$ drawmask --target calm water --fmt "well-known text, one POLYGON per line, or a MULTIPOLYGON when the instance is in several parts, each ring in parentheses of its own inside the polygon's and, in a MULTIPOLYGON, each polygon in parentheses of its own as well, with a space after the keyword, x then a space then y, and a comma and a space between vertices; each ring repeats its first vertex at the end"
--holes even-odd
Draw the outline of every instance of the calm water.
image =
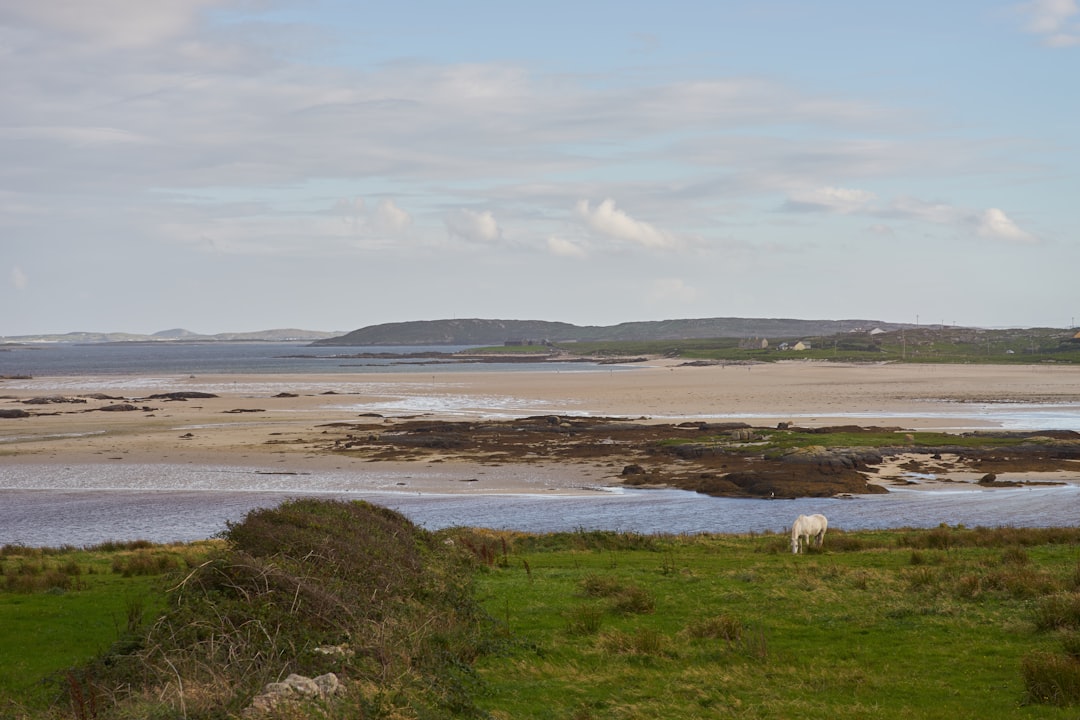
MULTIPOLYGON (((382 472, 267 475, 252 468, 173 465, 4 466, 0 459, 0 544, 19 543, 35 546, 86 545, 112 540, 186 541, 213 536, 254 508, 273 506, 288 498, 308 495, 369 500, 398 510, 428 529, 464 525, 532 531, 596 529, 642 532, 736 532, 782 530, 799 513, 824 512, 835 526, 848 529, 936 526, 940 524, 979 526, 1060 526, 1080 523, 1080 480, 1065 486, 945 492, 900 490, 884 495, 842 499, 779 501, 712 498, 682 491, 599 490, 584 497, 554 496, 540 492, 529 495, 421 495, 393 490, 403 478, 382 472)), ((385 372, 456 372, 539 369, 533 364, 482 364, 396 365, 384 360, 334 357, 362 351, 398 351, 402 348, 316 348, 290 343, 163 344, 55 345, 0 351, 0 374, 58 378, 56 385, 63 388, 63 376, 103 375, 102 385, 130 383, 129 376, 149 374, 313 374, 385 372)), ((1080 428, 1080 412, 1076 406, 1009 405, 971 406, 957 407, 957 424, 974 413, 1008 428, 1080 428)), ((426 395, 403 395, 393 410, 431 410, 426 395)), ((609 365, 541 366, 556 371, 612 371, 609 365)), ((534 414, 537 407, 494 407, 498 412, 534 414)))
POLYGON ((552 366, 529 363, 462 363, 427 359, 399 360, 376 358, 350 358, 342 356, 364 353, 413 353, 429 351, 447 353, 469 349, 465 346, 398 347, 312 347, 304 343, 225 342, 212 343, 151 342, 145 343, 77 344, 39 344, 0 349, 0 376, 25 375, 42 376, 113 375, 166 373, 175 374, 233 374, 311 373, 315 374, 389 372, 457 372, 533 370, 552 367, 570 370, 610 370, 612 366, 600 366, 593 363, 575 363, 552 366))
POLYGON ((848 499, 755 500, 710 497, 677 490, 599 489, 585 496, 454 494, 420 494, 379 489, 393 486, 408 475, 374 471, 369 474, 331 472, 296 475, 267 475, 251 468, 231 467, 202 468, 182 465, 94 466, 14 466, 0 469, 0 544, 19 543, 32 546, 89 545, 111 540, 183 541, 211 537, 255 508, 275 506, 286 499, 304 496, 362 499, 396 509, 420 525, 432 529, 462 525, 533 531, 597 529, 651 533, 745 532, 783 530, 797 514, 825 513, 833 526, 848 529, 932 527, 942 525, 1041 527, 1076 525, 1080 520, 1080 484, 1009 489, 938 491, 897 490, 887 495, 862 496, 848 499))

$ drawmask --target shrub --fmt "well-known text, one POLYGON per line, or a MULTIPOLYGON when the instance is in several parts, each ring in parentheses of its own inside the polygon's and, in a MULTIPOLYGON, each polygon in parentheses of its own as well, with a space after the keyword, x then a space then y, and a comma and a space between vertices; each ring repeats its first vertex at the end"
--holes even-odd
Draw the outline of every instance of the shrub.
POLYGON ((578 605, 568 613, 567 622, 567 633, 571 635, 587 635, 594 634, 600 630, 604 613, 602 608, 592 605, 578 605))
POLYGON ((1032 563, 1028 554, 1021 546, 1010 546, 1003 551, 1001 561, 1003 564, 1026 565, 1032 563))
POLYGON ((685 628, 684 633, 692 638, 703 639, 719 639, 731 643, 738 641, 743 635, 743 623, 730 615, 722 614, 715 616, 696 619, 685 628))
POLYGON ((670 654, 672 645, 670 639, 655 629, 647 628, 639 628, 632 634, 619 630, 615 630, 600 634, 599 645, 603 651, 611 654, 654 657, 670 654))
POLYGON ((121 553, 114 556, 111 563, 112 571, 125 577, 157 575, 165 573, 178 568, 180 564, 177 558, 165 552, 146 549, 139 549, 132 553, 121 553))
POLYGON ((1069 629, 1080 629, 1080 593, 1058 593, 1041 598, 1036 606, 1034 619, 1036 627, 1040 630, 1069 629))
POLYGON ((612 611, 621 614, 649 614, 655 610, 655 599, 647 590, 635 585, 629 585, 612 598, 612 611))
POLYGON ((477 683, 470 664, 494 645, 494 623, 481 612, 472 597, 470 569, 462 552, 441 543, 397 513, 367 503, 305 499, 251 512, 241 523, 228 525, 224 547, 182 578, 169 595, 169 611, 124 652, 104 657, 87 669, 89 683, 99 688, 128 688, 127 695, 113 692, 111 701, 119 703, 153 696, 174 710, 157 713, 172 717, 179 708, 186 717, 223 717, 238 713, 265 684, 291 673, 314 676, 330 671, 380 687, 395 703, 412 708, 412 716, 442 717, 455 712, 469 713, 477 683), (326 654, 315 649, 328 646, 347 647, 348 653, 326 654))
POLYGON ((608 597, 616 595, 623 591, 623 584, 616 578, 609 576, 594 574, 588 574, 579 582, 583 593, 587 596, 592 597, 608 597))
POLYGON ((1080 661, 1068 655, 1062 655, 1044 652, 1035 652, 1025 657, 1022 662, 1022 672, 1029 702, 1064 706, 1080 703, 1080 661))

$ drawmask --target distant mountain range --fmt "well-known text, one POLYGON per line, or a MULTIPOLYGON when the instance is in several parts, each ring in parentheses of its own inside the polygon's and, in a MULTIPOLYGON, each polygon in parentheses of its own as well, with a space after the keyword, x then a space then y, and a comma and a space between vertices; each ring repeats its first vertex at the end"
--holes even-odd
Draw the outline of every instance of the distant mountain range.
POLYGON ((183 329, 173 329, 161 331, 150 335, 116 332, 112 333, 76 332, 61 334, 52 334, 13 336, 0 336, 0 343, 25 343, 30 342, 81 343, 146 342, 238 342, 242 341, 265 342, 283 342, 290 341, 311 342, 338 336, 341 332, 325 332, 286 328, 251 332, 225 333, 207 335, 196 333, 183 329))
POLYGON ((749 318, 707 318, 654 321, 630 322, 611 326, 580 326, 559 322, 520 320, 464 319, 400 322, 367 326, 341 336, 315 340, 312 345, 334 346, 502 345, 506 343, 549 341, 555 343, 594 341, 643 341, 730 337, 735 338, 794 338, 806 336, 825 336, 839 333, 880 329, 886 332, 916 326, 908 324, 890 323, 874 320, 816 320, 749 318))

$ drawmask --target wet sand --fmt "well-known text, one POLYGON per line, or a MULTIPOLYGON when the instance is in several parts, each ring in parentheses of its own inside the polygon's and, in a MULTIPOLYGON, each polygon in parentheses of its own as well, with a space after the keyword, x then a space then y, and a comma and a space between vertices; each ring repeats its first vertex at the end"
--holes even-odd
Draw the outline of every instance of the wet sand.
MULTIPOLYGON (((608 416, 661 422, 738 420, 761 427, 788 421, 806 427, 852 424, 923 430, 993 429, 1001 424, 988 409, 1023 407, 1030 418, 1044 411, 1080 417, 1080 368, 1051 366, 859 365, 793 361, 774 364, 684 367, 671 360, 655 360, 644 365, 600 371, 486 372, 329 375, 115 376, 0 379, 0 410, 25 409, 31 417, 0 419, 0 464, 175 464, 240 466, 285 471, 372 472, 372 463, 318 449, 327 423, 367 421, 391 424, 404 419, 456 420, 547 415, 608 416), (152 393, 207 392, 219 397, 182 400, 150 399, 152 393), (51 396, 86 401, 27 405, 23 400, 51 396), (104 411, 102 407, 131 404, 136 410, 104 411), (110 399, 87 398, 96 392, 110 399)), ((427 461, 423 464, 379 462, 378 471, 432 472, 431 491, 460 492, 475 472, 493 473, 494 469, 427 461)), ((537 468, 533 474, 544 474, 544 489, 578 491, 585 484, 601 481, 598 470, 537 468)), ((502 492, 535 491, 536 482, 512 480, 521 473, 505 471, 502 492)))

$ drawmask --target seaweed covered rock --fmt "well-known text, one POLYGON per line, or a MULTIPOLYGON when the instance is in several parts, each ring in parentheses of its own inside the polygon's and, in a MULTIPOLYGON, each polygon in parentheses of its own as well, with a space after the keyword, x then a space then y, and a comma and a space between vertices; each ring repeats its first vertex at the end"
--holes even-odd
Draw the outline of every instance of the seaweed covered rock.
POLYGON ((834 469, 818 467, 784 467, 773 466, 755 470, 739 471, 713 477, 704 476, 691 488, 700 493, 719 496, 732 496, 789 498, 806 497, 829 497, 842 494, 863 494, 888 492, 882 488, 868 483, 866 477, 857 471, 846 468, 834 469))

